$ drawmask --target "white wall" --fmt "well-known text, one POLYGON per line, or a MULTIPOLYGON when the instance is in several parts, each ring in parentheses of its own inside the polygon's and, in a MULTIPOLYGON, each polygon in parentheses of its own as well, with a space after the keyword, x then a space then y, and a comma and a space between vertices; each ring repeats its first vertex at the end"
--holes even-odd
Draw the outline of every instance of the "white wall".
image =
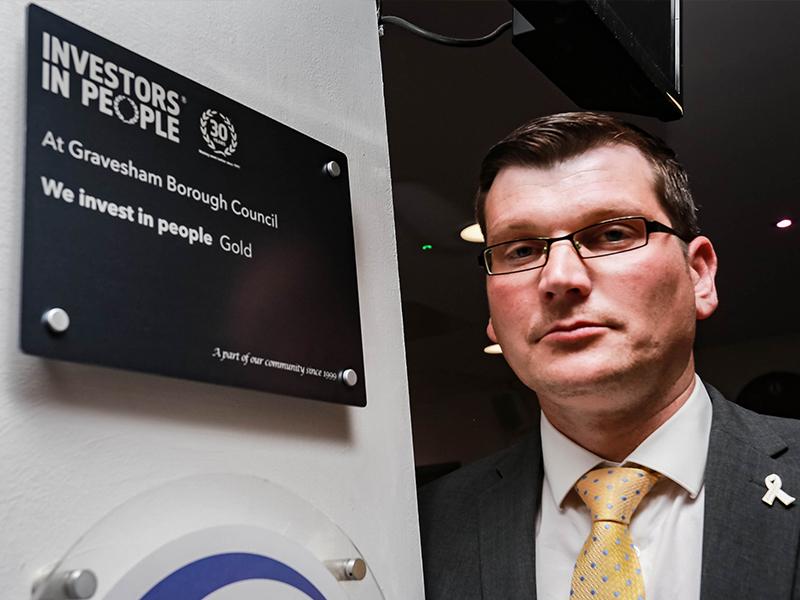
POLYGON ((289 0, 220 2, 110 1, 40 2, 44 7, 192 79, 345 152, 349 159, 367 379, 368 408, 360 409, 101 368, 49 361, 21 354, 18 345, 25 96, 25 1, 4 0, 0 5, 0 295, 4 309, 0 321, 0 586, 3 598, 27 598, 34 571, 57 560, 98 518, 139 492, 176 478, 199 473, 232 472, 266 477, 305 497, 343 527, 361 550, 389 599, 408 600, 422 597, 410 425, 378 39, 372 0, 289 0))

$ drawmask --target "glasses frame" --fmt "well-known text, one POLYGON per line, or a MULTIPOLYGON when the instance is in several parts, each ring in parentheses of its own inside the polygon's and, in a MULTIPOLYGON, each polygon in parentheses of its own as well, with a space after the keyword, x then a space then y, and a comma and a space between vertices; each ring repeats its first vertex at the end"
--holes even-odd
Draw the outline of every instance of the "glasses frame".
POLYGON ((667 233, 675 236, 687 243, 691 240, 670 227, 657 221, 648 219, 643 216, 624 216, 604 220, 582 228, 566 235, 557 237, 534 237, 518 238, 502 242, 485 247, 477 258, 479 266, 490 276, 505 275, 543 268, 548 263, 550 248, 556 242, 569 240, 572 246, 582 260, 586 260, 606 256, 632 251, 646 246, 649 242, 650 233, 667 233), (616 222, 638 220, 645 222, 645 239, 644 244, 630 248, 605 253, 587 257, 581 255, 579 247, 573 237, 584 231, 600 225, 616 222), (511 271, 505 271, 497 273, 492 272, 489 266, 488 255, 494 248, 521 241, 538 241, 547 243, 544 250, 545 260, 541 265, 511 271))

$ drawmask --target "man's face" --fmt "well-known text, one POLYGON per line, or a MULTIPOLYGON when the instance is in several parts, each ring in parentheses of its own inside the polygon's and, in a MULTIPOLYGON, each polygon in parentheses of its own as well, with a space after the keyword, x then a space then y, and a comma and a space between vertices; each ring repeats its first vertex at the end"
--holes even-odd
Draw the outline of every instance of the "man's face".
MULTIPOLYGON (((705 237, 692 241, 687 252, 675 235, 652 233, 648 245, 629 252, 582 260, 568 240, 552 245, 546 266, 538 269, 486 278, 491 317, 488 334, 501 345, 505 358, 521 380, 544 397, 577 398, 659 385, 669 387, 689 369, 693 369, 692 352, 696 319, 708 317, 717 305, 713 282, 715 259, 710 243, 705 237)), ((487 244, 534 236, 558 237, 612 217, 641 216, 673 226, 654 193, 652 168, 639 151, 626 145, 599 147, 548 169, 512 167, 501 170, 489 191, 485 207, 487 244)), ((622 409, 609 399, 608 410, 622 409)))

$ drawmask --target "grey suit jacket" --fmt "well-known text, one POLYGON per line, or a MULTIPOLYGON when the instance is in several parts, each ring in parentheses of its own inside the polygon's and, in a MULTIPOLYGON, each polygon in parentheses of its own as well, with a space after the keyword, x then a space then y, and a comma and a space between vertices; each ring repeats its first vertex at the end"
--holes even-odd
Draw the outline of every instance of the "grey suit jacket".
MULTIPOLYGON (((712 401, 713 414, 705 479, 705 506, 701 600, 800 600, 800 580, 797 576, 800 539, 800 421, 756 415, 725 400, 719 392, 707 385, 712 401), (798 502, 788 507, 776 500, 771 507, 760 500, 766 491, 764 478, 775 472, 781 477, 784 490, 798 498, 798 502)), ((510 448, 459 470, 420 490, 420 524, 427 600, 536 600, 534 531, 543 474, 538 425, 526 439, 510 448)))

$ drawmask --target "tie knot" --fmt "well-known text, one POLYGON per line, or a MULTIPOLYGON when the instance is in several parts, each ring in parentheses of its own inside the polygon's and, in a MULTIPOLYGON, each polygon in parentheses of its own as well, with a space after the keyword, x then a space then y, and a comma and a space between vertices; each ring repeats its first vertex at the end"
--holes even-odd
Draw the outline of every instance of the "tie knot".
POLYGON ((575 489, 581 499, 589 508, 593 521, 612 521, 628 524, 641 501, 659 479, 661 475, 642 468, 620 467, 598 468, 588 472, 577 481, 575 489))

